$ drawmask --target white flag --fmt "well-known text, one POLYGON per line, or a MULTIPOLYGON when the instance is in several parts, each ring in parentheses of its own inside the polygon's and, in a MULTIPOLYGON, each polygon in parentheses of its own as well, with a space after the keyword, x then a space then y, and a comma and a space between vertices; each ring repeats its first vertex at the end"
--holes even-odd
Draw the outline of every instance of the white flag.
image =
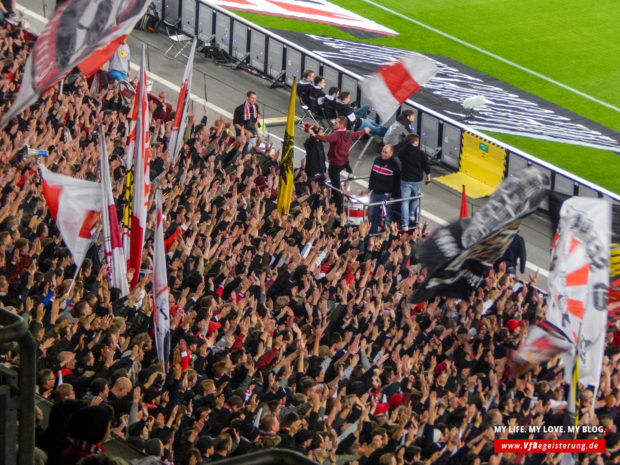
POLYGON ((91 243, 91 235, 100 217, 102 204, 101 187, 99 183, 77 179, 54 173, 46 169, 43 165, 39 165, 42 181, 43 195, 64 241, 73 256, 75 262, 79 270, 91 243))
MULTIPOLYGON (((562 204, 558 229, 554 240, 549 277, 549 288, 547 320, 559 327, 575 344, 579 362, 579 381, 586 386, 594 386, 596 392, 599 385, 604 350, 607 318, 607 303, 609 276, 609 263, 611 232, 611 205, 607 200, 581 197, 573 197, 562 204)), ((573 364, 569 357, 564 357, 566 380, 571 373, 573 364)))
POLYGON ((101 180, 102 202, 103 206, 102 211, 102 225, 105 256, 106 264, 108 271, 109 286, 120 289, 122 297, 128 295, 129 291, 127 277, 126 262, 122 246, 120 229, 115 205, 113 195, 109 169, 109 165, 104 131, 101 127, 99 131, 100 136, 101 152, 101 180))
POLYGON ((17 97, 0 122, 0 128, 37 100, 40 94, 58 82, 66 74, 96 51, 121 36, 128 34, 136 23, 144 14, 150 3, 150 0, 68 0, 57 8, 52 18, 38 38, 26 63, 22 81, 17 97))
POLYGON ((182 83, 178 98, 175 116, 172 126, 170 138, 168 147, 171 161, 174 163, 183 143, 183 135, 185 131, 187 122, 187 116, 190 100, 194 57, 197 39, 194 37, 184 74, 182 83))
POLYGON ((156 192, 155 200, 157 213, 157 222, 155 232, 153 252, 153 287, 155 307, 153 314, 157 355, 163 365, 165 370, 167 371, 170 349, 170 335, 169 304, 166 262, 166 254, 164 248, 164 239, 162 207, 160 190, 156 192))
POLYGON ((399 61, 379 68, 371 77, 367 78, 360 83, 362 94, 367 97, 383 121, 388 120, 401 104, 407 100, 412 94, 416 92, 435 75, 438 69, 432 60, 422 55, 406 55, 401 57, 399 61))

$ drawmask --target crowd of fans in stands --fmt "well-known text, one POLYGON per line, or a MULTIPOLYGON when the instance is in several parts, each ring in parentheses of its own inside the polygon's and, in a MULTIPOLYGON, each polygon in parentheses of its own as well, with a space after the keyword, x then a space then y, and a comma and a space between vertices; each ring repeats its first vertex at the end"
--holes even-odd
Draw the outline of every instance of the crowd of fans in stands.
MULTIPOLYGON (((208 125, 190 121, 191 132, 178 163, 170 165, 166 152, 171 123, 153 117, 151 131, 151 178, 163 192, 171 313, 171 358, 163 365, 157 361, 153 340, 151 275, 143 273, 136 288, 126 298, 109 288, 100 240, 94 243, 69 295, 66 295, 76 268, 42 199, 36 160, 21 157, 23 144, 50 151, 43 163, 56 172, 84 179, 99 180, 97 124, 105 124, 115 196, 121 200, 125 182, 124 161, 130 104, 114 82, 101 94, 91 90, 85 78, 76 74, 65 80, 63 95, 53 89, 0 132, 0 305, 26 319, 38 345, 38 395, 53 402, 47 429, 37 428, 38 463, 61 464, 123 463, 99 454, 110 437, 124 438, 148 456, 140 463, 199 464, 273 447, 290 449, 324 464, 559 464, 560 454, 495 454, 494 439, 509 435, 493 431, 495 425, 541 425, 564 424, 564 377, 555 360, 518 376, 509 376, 508 357, 532 322, 544 314, 546 303, 531 280, 520 287, 504 266, 490 271, 485 284, 463 300, 440 298, 414 306, 407 299, 425 277, 411 250, 422 229, 401 236, 394 225, 370 237, 368 223, 350 227, 329 200, 325 187, 308 179, 303 169, 295 172, 295 194, 289 217, 281 217, 275 209, 278 162, 254 147, 248 151, 245 135, 236 137, 223 117, 208 125)), ((605 358, 599 395, 584 388, 580 400, 580 423, 605 426, 608 455, 579 455, 581 464, 618 463, 619 351, 611 351, 605 358)), ((29 48, 20 29, 0 28, 0 114, 6 110, 17 90, 29 48)), ((20 366, 16 344, 0 344, 0 361, 6 366, 20 366)), ((142 269, 152 269, 152 204, 142 269)))

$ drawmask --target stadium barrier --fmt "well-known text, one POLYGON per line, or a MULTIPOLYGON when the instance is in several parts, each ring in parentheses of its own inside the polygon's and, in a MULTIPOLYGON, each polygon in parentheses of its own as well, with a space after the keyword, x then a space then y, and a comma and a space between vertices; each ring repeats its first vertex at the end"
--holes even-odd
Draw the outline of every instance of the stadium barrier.
MULTIPOLYGON (((164 23, 179 24, 181 33, 197 37, 202 47, 212 44, 237 60, 246 61, 250 67, 274 80, 281 80, 290 85, 294 77, 300 78, 304 69, 312 69, 326 78, 326 87, 337 86, 343 91, 351 92, 352 100, 368 103, 357 84, 364 78, 303 47, 216 5, 209 4, 206 0, 155 0, 158 10, 162 12, 164 23)), ((567 195, 607 198, 616 203, 620 203, 619 195, 538 158, 478 131, 467 125, 408 99, 401 109, 409 108, 415 112, 415 127, 419 129, 421 140, 420 146, 428 154, 439 153, 441 163, 453 169, 463 171, 462 164, 470 171, 468 164, 474 160, 469 158, 463 159, 463 139, 467 133, 478 138, 479 142, 489 147, 498 147, 505 151, 505 168, 501 178, 509 176, 529 166, 533 166, 550 175, 552 190, 567 195)), ((547 204, 542 204, 543 209, 549 208, 547 204)), ((494 171, 493 183, 496 175, 494 171)))
POLYGON ((20 368, 19 373, 4 367, 0 371, 0 465, 32 465, 34 461, 35 421, 36 344, 33 337, 29 332, 26 321, 19 316, 8 311, 0 308, 0 344, 8 342, 18 342, 19 346, 20 368), (16 455, 16 445, 20 446, 16 455), (18 423, 17 432, 15 427, 18 423))

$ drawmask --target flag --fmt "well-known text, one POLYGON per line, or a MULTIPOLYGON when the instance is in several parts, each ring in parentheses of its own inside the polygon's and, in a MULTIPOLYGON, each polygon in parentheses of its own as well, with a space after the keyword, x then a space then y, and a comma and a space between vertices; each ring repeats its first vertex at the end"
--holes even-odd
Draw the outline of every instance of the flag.
POLYGON ((469 216, 468 211, 467 200, 465 184, 462 187, 462 192, 461 203, 459 219, 463 219, 468 217, 469 216))
POLYGON ((168 147, 171 161, 175 161, 183 143, 183 136, 187 122, 187 114, 190 102, 192 79, 194 57, 197 39, 194 37, 185 70, 181 87, 178 98, 175 116, 172 126, 168 147))
POLYGON ((149 168, 150 164, 149 131, 149 115, 148 100, 146 88, 146 70, 145 47, 143 44, 142 49, 139 83, 135 130, 136 138, 134 146, 133 161, 129 173, 132 173, 133 182, 130 188, 132 192, 129 239, 128 269, 134 269, 130 285, 130 289, 134 288, 139 279, 139 275, 147 217, 148 199, 150 184, 149 168))
MULTIPOLYGON (((599 385, 605 342, 607 315, 611 229, 611 204, 605 199, 574 197, 562 203, 558 231, 554 239, 548 281, 549 291, 546 319, 563 330, 575 346, 579 364, 579 381, 585 386, 593 386, 596 394, 599 385)), ((574 358, 567 356, 563 358, 565 369, 565 379, 569 379, 573 372, 574 358)))
POLYGON ((51 214, 66 245, 71 252, 78 270, 81 265, 91 244, 91 235, 100 217, 102 204, 101 187, 99 183, 77 179, 54 173, 46 169, 43 165, 39 165, 42 181, 43 194, 51 214))
POLYGON ((120 290, 122 296, 126 296, 129 292, 125 257, 123 251, 119 224, 113 196, 105 137, 105 133, 102 126, 99 130, 101 149, 101 180, 102 202, 102 224, 104 249, 110 287, 116 288, 120 290))
POLYGON ((610 283, 608 309, 609 322, 614 322, 620 319, 620 205, 612 205, 612 222, 610 254, 610 283))
POLYGON ((573 345, 569 338, 565 335, 561 329, 547 321, 543 321, 530 327, 527 334, 517 350, 511 355, 510 360, 514 370, 514 375, 517 376, 530 366, 535 366, 547 361, 558 355, 566 353, 572 353, 573 345))
POLYGON ((57 83, 76 66, 83 62, 94 52, 121 36, 129 33, 135 24, 144 14, 151 0, 101 0, 97 1, 69 0, 57 8, 52 18, 38 38, 26 62, 20 88, 15 100, 0 122, 0 128, 37 100, 40 94, 57 83))
POLYGON ((79 64, 78 68, 85 76, 90 77, 102 68, 112 57, 121 44, 126 40, 127 35, 122 35, 94 52, 86 59, 79 64))
POLYGON ((155 309, 153 314, 156 348, 158 360, 162 362, 163 367, 167 371, 170 349, 170 335, 169 304, 166 263, 166 254, 164 248, 164 240, 163 221, 161 197, 160 191, 158 189, 155 197, 157 216, 157 221, 154 240, 153 255, 153 286, 155 309))
POLYGON ((512 241, 518 231, 520 219, 535 210, 546 197, 546 191, 549 185, 549 177, 533 168, 527 168, 513 176, 505 179, 487 201, 472 217, 459 220, 443 227, 437 228, 427 240, 415 246, 414 251, 417 260, 427 268, 427 278, 414 292, 410 301, 418 303, 439 296, 468 299, 471 292, 481 285, 490 266, 501 257, 512 241))
POLYGON ((288 115, 287 120, 280 164, 280 172, 277 196, 277 210, 282 215, 287 215, 289 211, 293 190, 293 169, 294 147, 295 110, 296 88, 296 80, 294 77, 292 85, 289 103, 288 115))
POLYGON ((401 57, 399 61, 379 68, 372 76, 363 80, 360 84, 362 93, 371 103, 383 121, 387 121, 403 102, 416 92, 435 75, 438 69, 432 60, 422 55, 407 55, 401 57))

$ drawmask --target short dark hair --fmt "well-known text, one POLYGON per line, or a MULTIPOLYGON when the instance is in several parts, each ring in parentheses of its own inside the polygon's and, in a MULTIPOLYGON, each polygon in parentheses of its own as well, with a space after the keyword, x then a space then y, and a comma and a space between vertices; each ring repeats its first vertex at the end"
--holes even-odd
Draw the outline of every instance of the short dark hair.
POLYGON ((404 117, 408 117, 413 115, 416 113, 412 110, 410 109, 406 109, 401 112, 401 113, 404 117))
POLYGON ((246 97, 249 97, 253 95, 256 95, 256 92, 251 90, 250 90, 246 93, 246 97))
POLYGON ((411 144, 416 143, 414 142, 419 141, 419 136, 416 134, 408 134, 405 139, 406 143, 411 144))
POLYGON ((333 86, 329 88, 328 94, 330 95, 339 93, 340 88, 333 86))
POLYGON ((342 92, 340 92, 339 96, 341 100, 343 100, 347 97, 350 96, 350 92, 346 91, 342 92))
POLYGON ((314 84, 317 85, 326 79, 323 76, 319 75, 314 77, 314 84))

